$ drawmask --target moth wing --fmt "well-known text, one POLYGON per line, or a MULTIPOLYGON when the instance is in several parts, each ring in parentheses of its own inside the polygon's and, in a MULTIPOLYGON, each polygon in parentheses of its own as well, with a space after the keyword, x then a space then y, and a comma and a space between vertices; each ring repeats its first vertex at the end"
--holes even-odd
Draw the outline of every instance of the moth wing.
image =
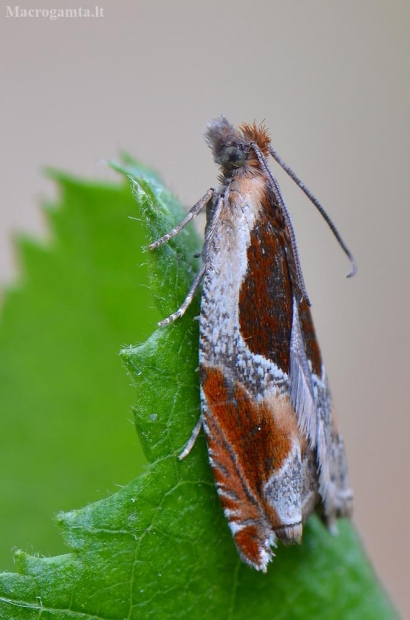
POLYGON ((317 416, 311 368, 306 354, 305 343, 300 322, 298 305, 294 296, 293 299, 293 312, 290 345, 290 391, 291 401, 298 418, 300 428, 302 432, 309 440, 310 447, 315 449, 317 437, 317 416))
POLYGON ((317 456, 319 471, 319 491, 323 501, 324 515, 329 527, 334 529, 336 517, 351 516, 353 495, 350 487, 347 468, 347 463, 343 440, 338 428, 337 421, 333 406, 329 386, 324 372, 322 379, 315 378, 315 394, 317 414, 317 456))
POLYGON ((342 437, 339 432, 329 387, 316 339, 310 311, 304 300, 298 304, 294 297, 291 339, 290 344, 290 388, 291 398, 301 430, 309 440, 310 446, 316 449, 316 453, 319 483, 319 492, 322 498, 324 515, 329 527, 333 527, 336 517, 351 515, 353 497, 348 478, 346 457, 342 437))
POLYGON ((270 424, 270 412, 263 407, 257 405, 244 387, 232 376, 227 375, 222 368, 202 367, 201 372, 201 393, 203 425, 207 441, 209 457, 218 493, 236 544, 242 560, 258 570, 266 571, 266 567, 273 554, 271 548, 275 538, 271 523, 265 511, 261 489, 264 481, 263 472, 264 462, 272 457, 275 449, 271 435, 266 431, 270 424), (256 463, 256 467, 249 466, 256 463))

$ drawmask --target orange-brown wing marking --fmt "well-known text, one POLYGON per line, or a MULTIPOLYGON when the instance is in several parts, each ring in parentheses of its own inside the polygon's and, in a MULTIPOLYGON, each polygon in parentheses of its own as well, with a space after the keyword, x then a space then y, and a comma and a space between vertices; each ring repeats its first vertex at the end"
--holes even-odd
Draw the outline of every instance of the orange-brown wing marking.
POLYGON ((256 404, 240 384, 224 377, 222 372, 214 368, 202 368, 202 384, 203 396, 206 402, 203 413, 206 434, 210 459, 219 495, 240 553, 244 560, 262 570, 271 556, 270 545, 274 529, 283 526, 273 506, 267 503, 264 493, 264 485, 274 473, 279 470, 290 453, 292 444, 292 437, 297 433, 296 420, 289 404, 285 416, 283 411, 277 415, 266 403, 256 404))
POLYGON ((280 238, 281 232, 275 232, 275 226, 266 218, 262 218, 251 232, 250 244, 247 251, 248 267, 246 275, 240 291, 239 304, 239 318, 241 334, 252 353, 262 355, 276 364, 283 371, 289 374, 291 324, 292 318, 292 287, 285 253, 283 247, 284 242, 280 238))

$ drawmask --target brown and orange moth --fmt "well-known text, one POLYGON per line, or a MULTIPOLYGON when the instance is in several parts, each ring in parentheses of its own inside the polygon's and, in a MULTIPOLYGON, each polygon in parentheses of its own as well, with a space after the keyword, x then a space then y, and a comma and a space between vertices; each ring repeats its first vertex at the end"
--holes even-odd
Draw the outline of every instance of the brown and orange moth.
POLYGON ((180 458, 186 457, 203 427, 205 433, 210 462, 219 496, 241 559, 255 569, 265 571, 278 539, 285 543, 301 542, 303 523, 315 510, 331 530, 337 517, 351 515, 352 493, 349 483, 344 447, 333 409, 327 379, 314 329, 291 220, 277 182, 267 165, 266 158, 270 153, 308 196, 323 215, 352 263, 351 276, 355 271, 354 260, 330 219, 316 199, 274 151, 266 128, 242 124, 238 130, 222 116, 208 123, 205 138, 221 171, 219 190, 209 189, 177 227, 149 246, 153 250, 173 237, 205 207, 207 220, 201 267, 181 307, 158 325, 167 325, 183 315, 202 280, 200 324, 200 350, 201 416, 180 458))

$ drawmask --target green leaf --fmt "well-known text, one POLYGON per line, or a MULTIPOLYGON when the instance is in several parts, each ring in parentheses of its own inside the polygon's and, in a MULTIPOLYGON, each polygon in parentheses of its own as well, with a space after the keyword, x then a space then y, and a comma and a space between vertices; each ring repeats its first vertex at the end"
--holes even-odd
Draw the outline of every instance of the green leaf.
MULTIPOLYGON (((208 464, 204 439, 200 436, 190 455, 181 463, 177 457, 190 435, 199 415, 197 360, 198 328, 194 319, 199 310, 197 299, 182 319, 154 333, 142 346, 124 348, 123 357, 137 392, 135 412, 137 428, 149 465, 135 481, 108 498, 81 509, 60 515, 58 521, 71 554, 52 558, 38 558, 19 552, 16 559, 19 574, 4 574, 0 579, 0 618, 59 618, 212 619, 347 618, 376 619, 396 617, 394 610, 377 581, 351 524, 341 522, 339 536, 331 536, 314 517, 309 521, 302 546, 281 547, 265 576, 240 563, 218 500, 208 464)), ((180 306, 197 268, 198 241, 192 229, 183 231, 166 245, 147 255, 152 291, 162 318, 180 306)), ((132 179, 141 218, 151 240, 157 238, 182 218, 182 209, 151 173, 128 160, 125 166, 115 166, 132 179)))
POLYGON ((146 255, 141 252, 146 239, 139 223, 128 218, 139 214, 127 182, 122 185, 105 185, 81 182, 59 173, 51 173, 60 188, 61 203, 44 209, 50 233, 49 242, 41 244, 21 238, 17 248, 22 270, 19 283, 6 292, 0 325, 0 567, 12 568, 12 546, 40 550, 47 555, 64 552, 61 536, 49 517, 59 510, 77 507, 106 496, 107 492, 135 477, 146 461, 136 442, 130 422, 134 393, 118 355, 119 350, 124 344, 144 340, 151 332, 159 315, 154 309, 148 286, 146 255))

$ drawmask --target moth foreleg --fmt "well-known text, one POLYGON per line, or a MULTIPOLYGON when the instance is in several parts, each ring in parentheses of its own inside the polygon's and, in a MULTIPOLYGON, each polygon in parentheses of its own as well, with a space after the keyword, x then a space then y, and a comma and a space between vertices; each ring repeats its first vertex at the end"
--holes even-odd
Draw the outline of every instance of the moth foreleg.
POLYGON ((202 425, 202 416, 201 416, 198 421, 194 429, 193 430, 190 438, 186 444, 183 450, 179 456, 179 460, 183 460, 190 452, 194 445, 201 429, 202 425))
POLYGON ((193 219, 206 207, 209 202, 213 197, 215 193, 215 189, 210 188, 206 193, 190 210, 182 221, 170 231, 162 237, 148 246, 149 250, 153 250, 165 243, 175 236, 193 219))
POLYGON ((184 301, 177 311, 172 314, 158 323, 160 327, 167 325, 179 318, 184 314, 191 303, 198 287, 205 272, 206 267, 204 263, 196 276, 192 284, 184 301))

